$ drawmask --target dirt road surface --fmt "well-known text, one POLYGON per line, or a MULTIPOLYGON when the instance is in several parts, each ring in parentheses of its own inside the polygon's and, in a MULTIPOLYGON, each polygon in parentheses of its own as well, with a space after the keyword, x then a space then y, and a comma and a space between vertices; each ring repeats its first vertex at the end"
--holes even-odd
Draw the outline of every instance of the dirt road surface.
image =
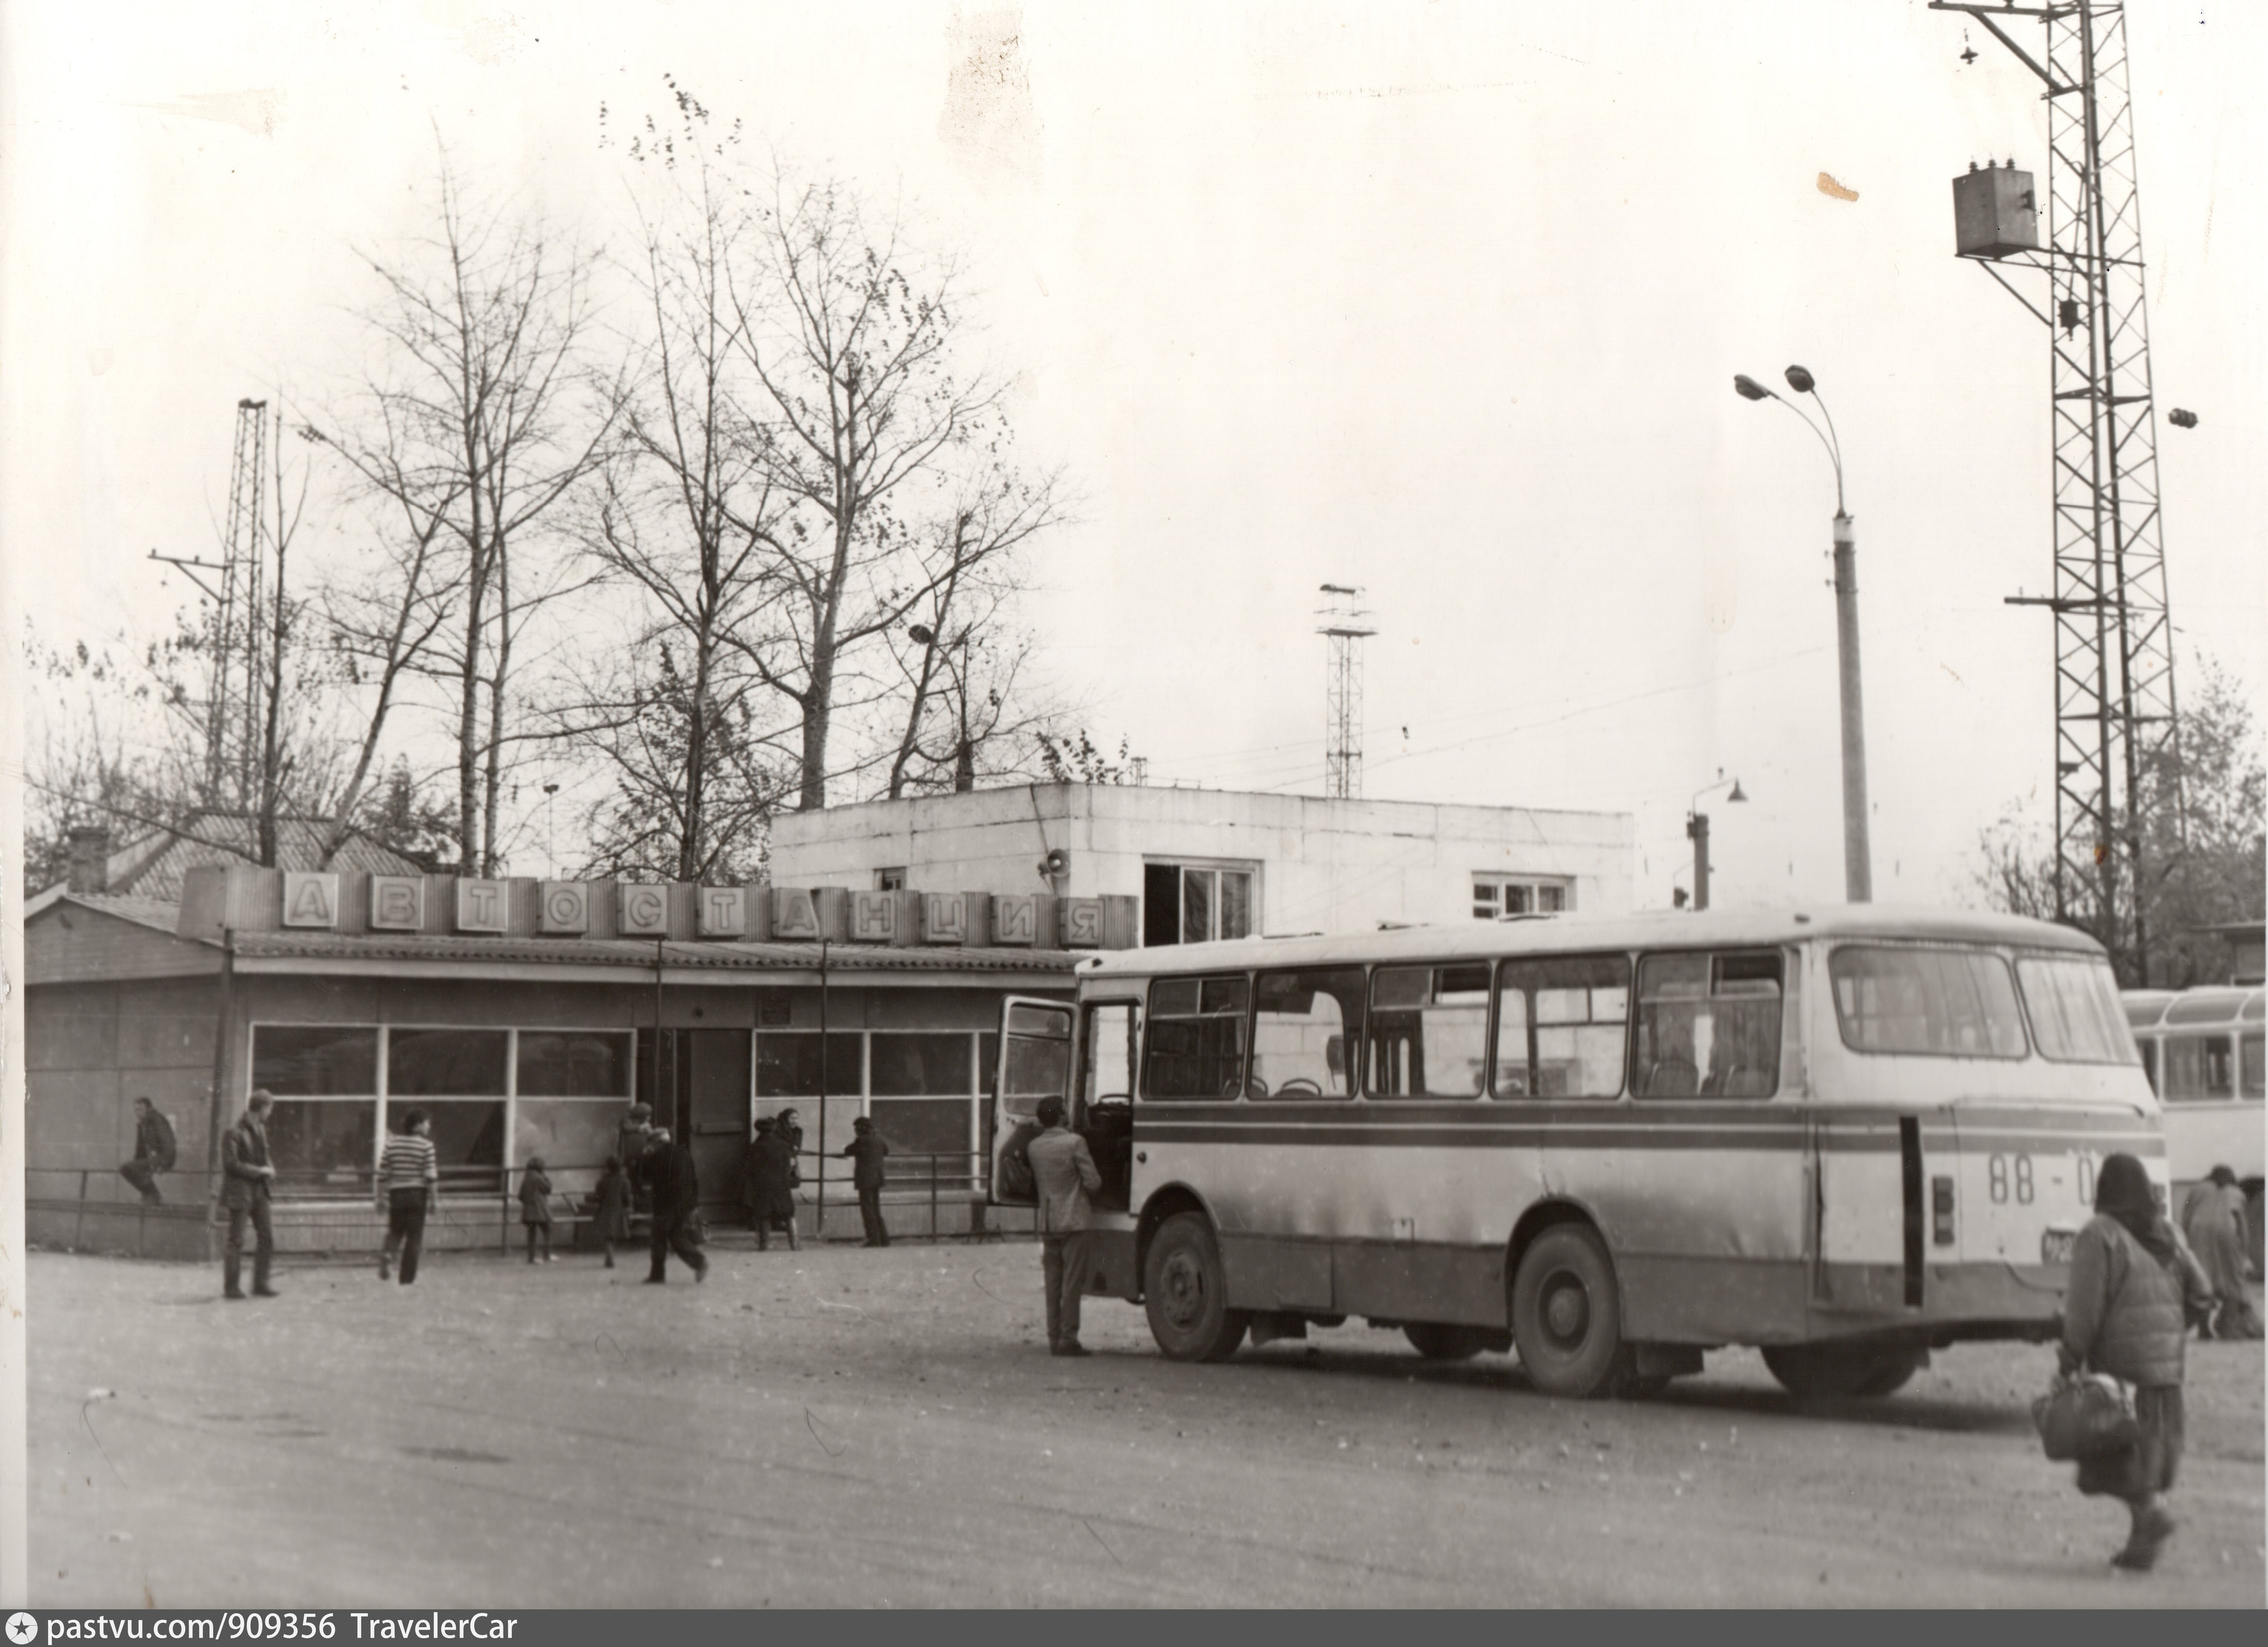
POLYGON ((2262 1606, 2264 1596, 2262 1346, 2191 1345, 2189 1454, 2175 1503, 2183 1525, 2156 1574, 2136 1578, 2107 1567, 2125 1518, 2038 1456, 2026 1408, 2052 1365, 2049 1350, 2003 1345, 1954 1348, 1890 1401, 1799 1411, 1749 1352, 1712 1355, 1706 1372, 1646 1403, 1568 1403, 1534 1395, 1509 1355, 1437 1366, 1360 1323, 1203 1367, 1162 1360, 1134 1306, 1090 1304, 1087 1361, 1049 1358, 1042 1347, 1037 1249, 1016 1244, 720 1253, 709 1284, 637 1285, 643 1267, 440 1259, 409 1289, 342 1267, 282 1271, 280 1300, 223 1304, 215 1269, 34 1253, 29 1265, 33 1599, 40 1606, 1388 1605, 2262 1606))

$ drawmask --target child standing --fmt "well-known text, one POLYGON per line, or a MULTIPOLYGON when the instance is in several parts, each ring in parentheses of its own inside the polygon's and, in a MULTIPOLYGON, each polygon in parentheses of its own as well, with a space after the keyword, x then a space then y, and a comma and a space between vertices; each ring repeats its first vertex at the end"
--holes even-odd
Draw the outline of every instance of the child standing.
POLYGON ((551 1242, 552 1218, 549 1205, 553 1188, 541 1156, 531 1156, 525 1166, 519 1193, 522 1205, 522 1222, 526 1235, 527 1260, 531 1265, 536 1262, 536 1251, 540 1234, 544 1263, 552 1262, 551 1242))
POLYGON ((596 1191, 595 1231, 605 1256, 604 1267, 615 1268, 614 1243, 629 1240, 631 1185, 620 1156, 615 1156, 607 1159, 596 1191))

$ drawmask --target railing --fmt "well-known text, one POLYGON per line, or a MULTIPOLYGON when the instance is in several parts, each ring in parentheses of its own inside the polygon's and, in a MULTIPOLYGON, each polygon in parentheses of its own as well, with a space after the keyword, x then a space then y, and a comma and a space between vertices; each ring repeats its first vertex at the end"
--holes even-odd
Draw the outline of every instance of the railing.
MULTIPOLYGON (((55 1240, 66 1226, 70 1249, 85 1247, 90 1218, 113 1230, 129 1215, 135 1222, 134 1254, 146 1253, 151 1227, 172 1226, 179 1245, 180 1227, 224 1221, 217 1203, 222 1176, 202 1169, 172 1171, 158 1176, 163 1205, 151 1207, 113 1166, 26 1168, 26 1210, 49 1217, 33 1240, 55 1240)), ((278 1251, 298 1254, 373 1252, 382 1239, 386 1222, 372 1170, 333 1169, 280 1170, 271 1182, 278 1251)), ((894 1154, 886 1162, 885 1206, 895 1209, 926 1202, 928 1240, 946 1239, 941 1210, 946 1200, 983 1209, 957 1237, 972 1238, 1036 1231, 1036 1213, 1026 1217, 983 1205, 985 1185, 980 1158, 965 1150, 894 1154)), ((493 1206, 497 1251, 511 1251, 521 1216, 519 1193, 526 1168, 480 1165, 440 1168, 438 1217, 428 1225, 429 1238, 484 1226, 493 1206)), ((801 1151, 799 1209, 812 1208, 815 1224, 823 1203, 855 1208, 854 1165, 847 1158, 801 1151)), ((583 1191, 563 1213, 558 1203, 571 1193, 559 1190, 553 1198, 553 1222, 571 1231, 595 1216, 583 1191)), ((553 1179, 597 1178, 600 1163, 548 1165, 553 1179)), ((728 1195, 708 1194, 708 1207, 738 1207, 743 1201, 737 1181, 728 1195)), ((644 1197, 639 1194, 633 1208, 638 1233, 643 1235, 644 1197)))

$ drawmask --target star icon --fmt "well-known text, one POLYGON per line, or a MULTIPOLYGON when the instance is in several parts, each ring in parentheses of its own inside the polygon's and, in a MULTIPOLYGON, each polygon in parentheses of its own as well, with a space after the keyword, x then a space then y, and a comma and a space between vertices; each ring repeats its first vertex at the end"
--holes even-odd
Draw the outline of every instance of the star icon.
POLYGON ((39 1630, 35 1618, 27 1612, 18 1611, 10 1615, 5 1627, 8 1640, 17 1647, 26 1647, 36 1639, 39 1630))

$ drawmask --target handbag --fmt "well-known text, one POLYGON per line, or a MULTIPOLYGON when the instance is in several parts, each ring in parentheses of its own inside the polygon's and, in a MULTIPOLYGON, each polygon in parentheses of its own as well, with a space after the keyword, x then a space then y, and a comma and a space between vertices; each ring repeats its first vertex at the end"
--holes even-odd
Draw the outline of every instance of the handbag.
POLYGON ((2048 1392, 2032 1404, 2032 1415, 2046 1457, 2052 1461, 2066 1461, 2115 1454, 2132 1448, 2139 1440, 2139 1429, 2125 1388, 2119 1381, 2101 1374, 2058 1376, 2048 1392))

